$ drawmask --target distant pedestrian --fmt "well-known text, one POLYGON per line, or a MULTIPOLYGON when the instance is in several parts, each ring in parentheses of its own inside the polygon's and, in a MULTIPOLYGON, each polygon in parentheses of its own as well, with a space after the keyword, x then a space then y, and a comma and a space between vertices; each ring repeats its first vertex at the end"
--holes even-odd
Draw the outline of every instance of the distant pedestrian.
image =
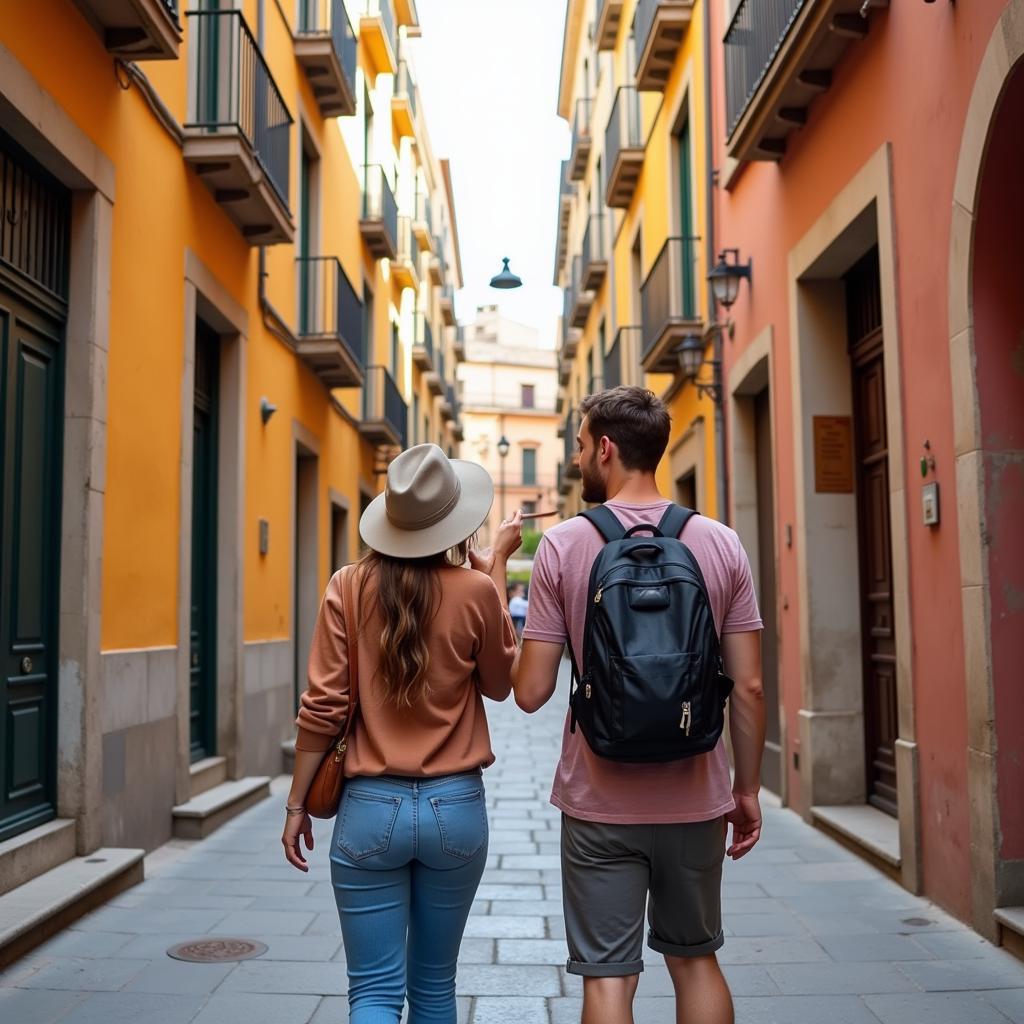
POLYGON ((562 875, 569 972, 583 977, 583 1024, 630 1024, 642 959, 645 909, 649 923, 648 946, 663 953, 675 988, 678 1020, 702 1024, 733 1024, 732 1000, 714 954, 723 944, 720 891, 723 856, 742 857, 760 838, 759 775, 765 724, 761 678, 759 617, 747 558, 735 533, 714 520, 679 510, 658 493, 654 474, 669 439, 670 421, 664 405, 651 391, 621 386, 583 400, 578 440, 583 501, 604 503, 590 521, 579 516, 547 530, 534 559, 529 613, 521 653, 513 673, 516 702, 529 713, 538 709, 554 694, 563 646, 568 641, 579 671, 551 798, 562 814, 562 875), (721 663, 735 682, 727 710, 735 762, 734 783, 721 735, 722 705, 730 682, 721 675, 721 663), (616 568, 598 580, 590 575, 599 557, 616 568), (684 697, 678 705, 659 706, 656 697, 674 692, 684 697), (650 542, 643 532, 658 536, 664 524, 666 541, 650 542), (732 823, 732 841, 726 850, 727 821, 732 823), (641 535, 631 542, 624 534, 634 528, 641 535), (594 752, 584 731, 607 756, 594 752))
POLYGON ((525 587, 521 584, 516 584, 512 589, 512 596, 509 602, 509 610, 517 636, 521 637, 524 629, 528 610, 528 600, 525 594, 525 587))
POLYGON ((309 685, 300 702, 295 766, 282 841, 288 861, 302 871, 309 870, 298 839, 313 849, 312 825, 305 804, 322 759, 336 744, 351 709, 350 661, 354 660, 357 700, 343 764, 346 781, 330 847, 331 873, 347 959, 349 1012, 352 1024, 398 1024, 407 999, 412 1022, 456 1024, 456 963, 463 932, 486 863, 488 831, 481 770, 494 762, 482 696, 501 701, 508 697, 516 642, 505 602, 506 559, 520 546, 520 515, 500 524, 493 550, 471 554, 476 569, 464 568, 470 540, 489 514, 495 488, 486 471, 474 463, 448 459, 436 445, 419 445, 399 455, 389 466, 386 492, 371 503, 360 520, 360 535, 370 550, 360 562, 333 575, 321 605, 309 661, 309 685))

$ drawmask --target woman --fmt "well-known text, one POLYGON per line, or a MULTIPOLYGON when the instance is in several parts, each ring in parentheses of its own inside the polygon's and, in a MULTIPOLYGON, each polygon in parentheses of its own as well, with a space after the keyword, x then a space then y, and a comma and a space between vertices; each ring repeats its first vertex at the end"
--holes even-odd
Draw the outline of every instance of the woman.
POLYGON ((469 554, 477 571, 464 568, 470 539, 486 519, 493 501, 493 484, 485 469, 472 463, 448 459, 438 446, 425 444, 402 453, 389 466, 386 491, 371 503, 360 520, 360 534, 370 550, 360 563, 337 572, 329 583, 320 611, 309 660, 309 682, 297 720, 296 758, 283 839, 287 860, 302 871, 309 870, 298 841, 313 849, 312 825, 303 803, 323 754, 341 730, 348 712, 349 658, 357 658, 357 704, 344 767, 347 779, 333 834, 330 860, 348 967, 351 1024, 398 1024, 407 998, 410 1024, 456 1024, 456 961, 465 924, 484 869, 488 831, 481 770, 494 762, 482 699, 506 700, 517 645, 505 598, 506 561, 520 543, 521 515, 501 524, 493 550, 469 554), (346 604, 358 625, 346 622, 346 604))

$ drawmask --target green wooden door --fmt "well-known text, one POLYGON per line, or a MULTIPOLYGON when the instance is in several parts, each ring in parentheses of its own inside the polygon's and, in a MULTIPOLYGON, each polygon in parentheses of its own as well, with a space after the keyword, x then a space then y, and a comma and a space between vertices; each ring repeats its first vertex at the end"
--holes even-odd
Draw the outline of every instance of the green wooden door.
POLYGON ((220 340, 216 332, 202 321, 196 321, 196 332, 193 444, 192 534, 190 648, 190 752, 193 763, 216 753, 216 638, 217 482, 218 397, 220 340))
POLYGON ((694 261, 696 253, 696 243, 693 239, 694 229, 692 194, 692 161, 690 127, 688 121, 677 136, 678 150, 680 222, 682 275, 682 311, 684 318, 696 318, 696 278, 694 261))
POLYGON ((0 435, 2 447, 0 558, 0 645, 4 659, 0 705, 0 841, 52 819, 56 811, 56 721, 58 646, 57 641, 60 531, 62 388, 61 357, 61 324, 39 313, 4 288, 0 273, 0 435))

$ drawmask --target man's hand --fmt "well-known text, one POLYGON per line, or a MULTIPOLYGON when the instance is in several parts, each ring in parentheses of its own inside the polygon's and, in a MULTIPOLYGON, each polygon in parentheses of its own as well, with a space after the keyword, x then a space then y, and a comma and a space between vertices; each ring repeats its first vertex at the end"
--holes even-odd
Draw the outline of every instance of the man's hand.
POLYGON ((726 854, 736 861, 751 850, 760 838, 762 822, 758 796, 756 793, 747 793, 733 792, 736 807, 725 816, 727 821, 733 823, 732 844, 727 849, 726 854))

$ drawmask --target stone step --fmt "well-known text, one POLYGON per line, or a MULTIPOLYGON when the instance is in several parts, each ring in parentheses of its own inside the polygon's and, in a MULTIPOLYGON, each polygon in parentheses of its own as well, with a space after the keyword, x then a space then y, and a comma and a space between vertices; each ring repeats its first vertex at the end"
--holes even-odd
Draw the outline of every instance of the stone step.
POLYGON ((1024 906, 998 907, 994 912, 995 919, 998 923, 1000 944, 1019 959, 1024 960, 1024 906))
POLYGON ((122 891, 143 881, 143 850, 139 849, 102 848, 87 856, 73 858, 0 896, 0 969, 6 966, 77 919, 122 891))
POLYGON ((74 857, 76 848, 76 828, 74 820, 58 818, 0 843, 0 896, 18 887, 74 857))
POLYGON ((195 798, 227 780, 227 757, 208 757, 190 765, 190 797, 195 798))
POLYGON ((245 810, 269 796, 270 777, 266 776, 253 776, 222 783, 180 805, 173 807, 173 832, 175 837, 185 839, 202 839, 245 810))

